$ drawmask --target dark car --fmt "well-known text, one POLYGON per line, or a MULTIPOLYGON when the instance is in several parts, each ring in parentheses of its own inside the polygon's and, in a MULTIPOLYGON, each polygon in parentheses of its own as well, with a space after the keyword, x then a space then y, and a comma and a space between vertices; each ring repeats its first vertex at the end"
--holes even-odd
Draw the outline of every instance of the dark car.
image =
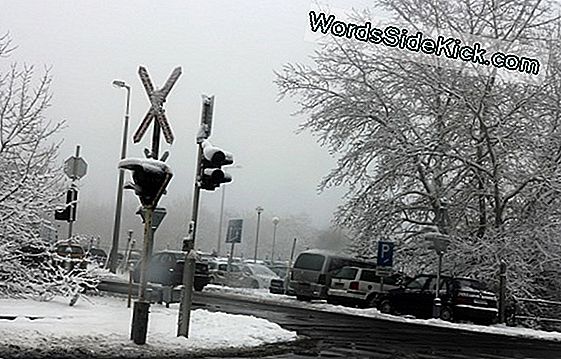
POLYGON ((90 248, 90 249, 87 254, 87 256, 90 260, 95 262, 99 264, 99 265, 103 265, 106 263, 107 259, 107 254, 103 249, 97 248, 90 248))
POLYGON ((87 263, 84 249, 80 246, 78 242, 70 239, 68 240, 63 240, 56 242, 52 250, 54 253, 54 264, 63 267, 67 267, 70 269, 78 267, 82 269, 87 269, 87 263))
MULTIPOLYGON (((464 320, 488 324, 493 322, 497 315, 497 297, 491 292, 486 291, 482 283, 474 279, 444 276, 440 277, 439 296, 441 300, 441 309, 440 318, 447 321, 464 320)), ((418 318, 431 318, 436 291, 436 275, 418 275, 410 280, 402 287, 388 291, 380 300, 379 308, 381 312, 392 314, 411 314, 418 318)))
MULTIPOLYGON (((147 278, 148 282, 157 283, 168 286, 175 286, 183 284, 183 275, 185 252, 167 250, 153 254, 148 267, 148 273, 147 278)), ((209 282, 208 264, 197 259, 195 267, 194 286, 195 291, 201 291, 209 282)), ((139 260, 136 265, 133 272, 133 282, 140 282, 140 271, 143 260, 139 260)))

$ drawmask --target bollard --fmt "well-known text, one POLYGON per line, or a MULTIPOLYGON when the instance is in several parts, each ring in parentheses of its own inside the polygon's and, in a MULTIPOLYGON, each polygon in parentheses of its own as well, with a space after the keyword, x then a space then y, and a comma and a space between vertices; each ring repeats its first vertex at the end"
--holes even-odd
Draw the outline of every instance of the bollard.
POLYGON ((433 303, 433 318, 440 318, 441 310, 441 300, 439 297, 435 297, 433 303))
POLYGON ((149 312, 150 303, 146 301, 135 301, 133 308, 133 314, 131 332, 131 338, 135 344, 145 344, 148 326, 148 322, 149 312))
POLYGON ((506 299, 506 263, 503 261, 501 261, 500 266, 500 272, 499 295, 499 304, 498 302, 499 308, 499 323, 505 323, 506 299))

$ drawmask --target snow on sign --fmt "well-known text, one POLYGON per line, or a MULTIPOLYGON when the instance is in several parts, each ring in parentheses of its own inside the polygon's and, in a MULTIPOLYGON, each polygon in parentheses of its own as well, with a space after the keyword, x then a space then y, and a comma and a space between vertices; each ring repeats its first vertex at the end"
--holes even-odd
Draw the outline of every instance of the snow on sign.
POLYGON ((155 90, 147 71, 143 66, 140 66, 138 72, 151 104, 151 106, 133 137, 134 143, 138 143, 142 138, 151 122, 155 118, 160 126, 166 141, 169 144, 173 143, 174 137, 165 114, 163 106, 167 96, 182 72, 181 67, 175 68, 169 78, 161 89, 155 90))
POLYGON ((85 176, 87 172, 87 164, 83 158, 79 157, 72 156, 67 159, 64 164, 64 171, 67 176, 72 179, 79 179, 85 176))

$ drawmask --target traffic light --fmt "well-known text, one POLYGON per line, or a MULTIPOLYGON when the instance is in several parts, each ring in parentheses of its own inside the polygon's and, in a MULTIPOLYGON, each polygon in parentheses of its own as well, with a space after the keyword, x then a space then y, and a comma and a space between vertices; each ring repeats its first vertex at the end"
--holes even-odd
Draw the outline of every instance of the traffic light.
POLYGON ((73 222, 76 218, 77 206, 78 190, 72 186, 66 193, 66 205, 64 209, 59 209, 55 210, 55 220, 64 220, 69 222, 73 222))
POLYGON ((165 193, 165 189, 170 181, 173 174, 169 166, 162 161, 151 159, 142 159, 132 158, 119 161, 119 168, 124 169, 131 170, 134 183, 127 183, 124 188, 129 189, 133 189, 139 198, 143 206, 156 206, 161 196, 165 193))
POLYGON ((201 189, 213 191, 223 183, 227 183, 232 181, 232 177, 221 169, 221 166, 233 164, 233 155, 229 153, 211 145, 209 141, 205 140, 201 143, 203 154, 201 164, 201 180, 200 178, 201 189))

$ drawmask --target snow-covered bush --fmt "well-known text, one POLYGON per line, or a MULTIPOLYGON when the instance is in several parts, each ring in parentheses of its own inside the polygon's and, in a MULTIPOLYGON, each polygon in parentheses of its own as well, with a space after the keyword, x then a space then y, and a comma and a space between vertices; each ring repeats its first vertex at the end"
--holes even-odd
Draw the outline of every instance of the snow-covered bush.
MULTIPOLYGON (((63 127, 63 122, 51 122, 45 118, 45 111, 49 106, 51 98, 50 84, 51 80, 48 68, 38 79, 34 75, 34 67, 25 65, 9 64, 0 61, 0 295, 15 296, 41 296, 46 298, 54 294, 74 294, 89 280, 87 272, 81 270, 77 272, 68 271, 52 264, 53 253, 49 251, 50 245, 39 234, 45 216, 52 216, 56 203, 63 192, 62 168, 57 164, 58 143, 54 143, 53 136, 63 127)), ((4 59, 14 48, 8 35, 0 36, 0 60, 4 59)))

